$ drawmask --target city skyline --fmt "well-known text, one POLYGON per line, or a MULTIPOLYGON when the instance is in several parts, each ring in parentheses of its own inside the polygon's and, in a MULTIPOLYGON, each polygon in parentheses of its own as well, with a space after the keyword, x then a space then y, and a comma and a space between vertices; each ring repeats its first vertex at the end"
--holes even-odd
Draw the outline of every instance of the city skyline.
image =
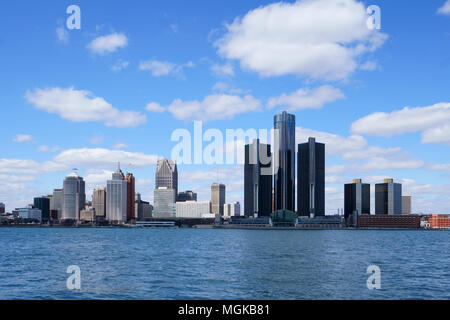
MULTIPOLYGON (((4 54, 6 65, 0 79, 4 92, 1 102, 5 120, 0 132, 4 147, 0 161, 0 174, 7 183, 0 187, 0 202, 6 203, 7 211, 32 203, 34 197, 45 195, 62 186, 62 181, 74 166, 85 180, 87 197, 91 198, 93 189, 105 186, 119 160, 136 178, 136 191, 153 204, 154 175, 157 159, 163 156, 170 159, 172 147, 171 134, 175 129, 185 128, 193 132, 192 120, 202 120, 205 128, 216 128, 224 133, 226 128, 272 128, 271 117, 285 109, 296 116, 296 145, 312 137, 327 145, 326 214, 334 213, 344 206, 344 184, 357 177, 372 185, 371 208, 375 208, 374 184, 390 177, 403 185, 403 193, 412 195, 412 212, 447 213, 450 207, 449 84, 446 78, 449 62, 444 52, 449 52, 448 30, 450 16, 437 11, 444 5, 444 0, 405 4, 379 0, 382 16, 381 30, 348 33, 349 29, 363 27, 359 18, 366 3, 349 0, 344 8, 354 20, 338 22, 344 29, 319 40, 343 53, 334 57, 318 56, 331 64, 312 62, 302 55, 277 70, 278 58, 270 55, 257 57, 252 50, 239 52, 235 46, 240 40, 251 45, 261 40, 263 52, 269 52, 268 35, 261 34, 259 39, 251 38, 259 28, 258 14, 267 13, 271 4, 274 21, 279 21, 287 8, 296 15, 303 2, 274 4, 270 1, 250 1, 229 6, 226 2, 204 3, 202 11, 177 1, 177 5, 141 3, 137 6, 81 1, 82 21, 81 30, 65 29, 66 4, 55 2, 27 4, 28 12, 24 12, 19 4, 8 3, 0 17, 0 25, 5 34, 0 37, 0 45, 9 48, 4 54), (116 39, 118 45, 106 48, 95 46, 99 39, 116 39), (242 39, 223 23, 233 24, 247 38, 242 39), (24 28, 16 28, 13 16, 23 16, 24 28), (357 45, 362 45, 364 52, 355 56, 347 55, 357 45), (340 33, 347 33, 351 39, 338 46, 340 33), (105 16, 102 7, 108 5, 110 17, 105 16), (57 100, 65 111, 48 102, 57 100), (265 66, 257 64, 258 57, 266 61, 265 66), (414 21, 419 15, 426 23, 414 21), (131 19, 135 21, 148 21, 137 26, 131 19), (415 119, 428 119, 423 124, 415 119), (422 59, 432 53, 432 59, 422 59), (249 23, 245 18, 255 18, 249 23)), ((193 190, 201 201, 209 200, 211 180, 219 180, 227 185, 227 202, 244 202, 244 165, 205 165, 180 165, 179 190, 193 190)), ((275 31, 291 35, 294 40, 307 29, 316 37, 320 26, 308 19, 305 26, 275 31)), ((333 30, 332 25, 325 25, 323 30, 333 30)), ((295 43, 300 49, 305 43, 295 43)))

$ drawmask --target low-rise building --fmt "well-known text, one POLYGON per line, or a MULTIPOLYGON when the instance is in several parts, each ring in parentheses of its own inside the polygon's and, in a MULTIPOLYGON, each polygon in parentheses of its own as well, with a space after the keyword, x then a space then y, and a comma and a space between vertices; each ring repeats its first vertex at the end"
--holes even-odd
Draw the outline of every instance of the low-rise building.
POLYGON ((211 202, 209 201, 198 202, 194 201, 188 201, 184 202, 176 202, 176 218, 210 218, 215 216, 211 214, 211 202))
POLYGON ((450 215, 437 214, 433 214, 428 216, 429 227, 433 229, 450 229, 450 215))
POLYGON ((21 208, 17 208, 16 210, 18 214, 18 218, 20 219, 31 220, 36 220, 41 221, 42 219, 42 211, 39 209, 28 206, 30 207, 21 208))
POLYGON ((227 219, 233 216, 240 216, 241 208, 240 204, 239 202, 235 202, 233 203, 224 205, 224 212, 223 217, 227 219))

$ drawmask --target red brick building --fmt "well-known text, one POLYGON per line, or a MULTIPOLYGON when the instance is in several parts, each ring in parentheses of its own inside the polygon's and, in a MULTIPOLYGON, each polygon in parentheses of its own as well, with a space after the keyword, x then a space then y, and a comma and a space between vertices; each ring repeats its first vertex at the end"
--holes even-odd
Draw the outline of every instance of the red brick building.
POLYGON ((135 214, 135 178, 132 173, 127 173, 126 177, 123 179, 127 181, 127 220, 136 219, 135 214))
POLYGON ((357 227, 360 228, 395 228, 416 229, 420 228, 420 215, 361 215, 358 216, 357 227))
POLYGON ((431 214, 433 215, 428 216, 428 222, 430 223, 430 227, 434 229, 450 228, 450 215, 435 214, 431 214))

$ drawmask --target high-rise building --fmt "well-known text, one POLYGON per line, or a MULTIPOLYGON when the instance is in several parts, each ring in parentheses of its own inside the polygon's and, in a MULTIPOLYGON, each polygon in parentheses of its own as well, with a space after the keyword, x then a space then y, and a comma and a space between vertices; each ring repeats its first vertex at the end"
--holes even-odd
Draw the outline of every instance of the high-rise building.
POLYGON ((298 144, 298 176, 297 185, 298 189, 297 198, 297 208, 299 216, 308 216, 312 217, 319 216, 325 216, 325 145, 321 143, 317 143, 314 138, 309 138, 308 143, 298 144))
POLYGON ((344 193, 344 201, 345 211, 344 213, 346 222, 349 216, 354 214, 359 215, 366 214, 370 214, 370 184, 362 183, 361 179, 354 179, 352 184, 345 184, 344 193))
POLYGON ((5 204, 4 203, 0 203, 0 214, 4 214, 5 212, 5 204))
POLYGON ((260 143, 259 139, 255 139, 252 144, 247 144, 245 147, 244 183, 244 214, 249 217, 270 216, 272 209, 272 186, 273 180, 271 162, 271 146, 268 144, 264 144, 260 143))
POLYGON ((106 217, 106 188, 102 187, 103 188, 98 188, 93 190, 92 205, 95 211, 96 216, 99 217, 106 217))
POLYGON ((402 195, 402 214, 404 215, 408 215, 412 213, 412 199, 411 195, 402 195))
POLYGON ((235 203, 225 204, 224 207, 224 215, 222 215, 226 218, 229 218, 235 216, 240 216, 241 208, 241 206, 239 202, 233 202, 235 203))
POLYGON ((52 211, 56 211, 57 217, 57 219, 62 219, 63 203, 63 189, 54 189, 53 194, 52 200, 50 206, 50 210, 52 211))
POLYGON ((82 177, 78 176, 78 174, 74 172, 67 176, 64 181, 63 186, 63 198, 62 213, 61 220, 72 220, 74 221, 79 220, 80 211, 85 209, 86 198, 85 189, 85 183, 82 177))
POLYGON ((224 184, 214 183, 211 186, 211 195, 212 213, 215 214, 220 214, 222 217, 224 208, 226 193, 226 188, 224 184))
POLYGON ((33 207, 41 210, 42 216, 42 222, 46 222, 49 221, 50 217, 50 199, 47 197, 38 197, 34 198, 34 203, 33 207))
POLYGON ((189 191, 186 191, 178 193, 177 202, 195 201, 197 201, 197 194, 192 191, 188 190, 189 191))
POLYGON ((286 210, 295 211, 295 116, 284 111, 282 114, 278 114, 274 118, 275 137, 273 154, 274 166, 274 175, 275 199, 274 210, 286 210))
POLYGON ((127 173, 125 179, 127 182, 127 220, 136 219, 135 212, 135 178, 132 173, 127 173))
POLYGON ((176 162, 174 160, 170 160, 164 158, 158 159, 156 171, 155 176, 155 189, 163 187, 170 189, 174 189, 176 193, 175 196, 179 195, 178 194, 178 174, 176 162))
POLYGON ((375 189, 375 213, 378 215, 402 215, 402 185, 398 183, 394 183, 393 179, 385 179, 384 183, 376 184, 375 189))
POLYGON ((113 223, 122 223, 127 221, 127 182, 128 181, 124 180, 125 176, 119 166, 115 173, 112 174, 112 180, 107 180, 106 200, 106 219, 113 223))
POLYGON ((159 218, 171 218, 175 217, 175 213, 176 193, 175 189, 164 187, 160 187, 154 190, 154 217, 159 218))
POLYGON ((144 201, 141 199, 141 195, 138 193, 136 193, 135 198, 135 216, 137 217, 138 221, 144 221, 147 219, 152 218, 153 212, 153 206, 148 202, 144 201))

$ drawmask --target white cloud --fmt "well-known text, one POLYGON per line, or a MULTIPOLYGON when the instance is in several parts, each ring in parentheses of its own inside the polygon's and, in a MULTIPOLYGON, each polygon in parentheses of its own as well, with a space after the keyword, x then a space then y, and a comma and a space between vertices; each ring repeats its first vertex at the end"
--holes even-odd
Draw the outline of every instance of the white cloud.
POLYGON ((120 48, 127 46, 128 40, 126 36, 122 33, 114 33, 107 35, 98 37, 91 41, 86 47, 93 53, 102 55, 104 54, 113 52, 120 48))
POLYGON ((59 150, 61 149, 57 146, 53 147, 45 146, 47 145, 42 145, 38 147, 38 151, 41 152, 54 152, 59 150))
POLYGON ((65 43, 67 44, 69 41, 69 36, 68 32, 65 27, 61 25, 56 28, 56 34, 57 38, 60 42, 65 43))
POLYGON ((366 53, 376 51, 385 41, 388 36, 376 30, 368 30, 367 25, 367 13, 363 3, 355 0, 304 0, 293 3, 281 2, 263 6, 248 12, 243 18, 236 18, 231 24, 227 25, 227 32, 216 44, 219 54, 225 58, 239 60, 242 68, 257 72, 264 76, 278 76, 290 74, 330 80, 346 79, 357 68, 359 63, 364 64, 363 57, 366 53))
POLYGON ((231 63, 227 63, 223 65, 214 64, 212 65, 211 70, 216 74, 220 76, 234 76, 234 72, 233 67, 231 63))
POLYGON ((151 60, 147 61, 141 61, 139 65, 139 69, 145 71, 150 71, 153 76, 166 76, 172 74, 181 74, 184 68, 190 68, 194 67, 194 63, 191 61, 183 65, 179 65, 166 61, 151 60))
POLYGON ((112 150, 101 148, 83 148, 79 149, 72 149, 66 150, 57 155, 53 160, 56 162, 64 164, 68 166, 82 166, 100 168, 112 168, 116 167, 118 162, 124 165, 131 165, 134 167, 147 167, 156 164, 158 157, 155 155, 129 152, 118 150, 112 150))
POLYGON ((450 163, 446 164, 434 164, 429 166, 428 169, 434 171, 446 171, 450 172, 450 163))
POLYGON ((449 15, 450 15, 450 0, 447 0, 442 7, 439 8, 437 12, 438 14, 449 15))
POLYGON ((25 134, 18 134, 14 137, 13 141, 16 142, 20 143, 24 142, 28 142, 33 140, 33 137, 31 135, 25 134))
POLYGON ((123 149, 128 147, 128 145, 124 143, 120 142, 118 142, 111 147, 114 149, 123 149))
POLYGON ((283 94, 278 97, 270 98, 267 104, 268 108, 273 108, 279 106, 287 106, 289 111, 293 111, 310 108, 315 109, 322 108, 325 103, 333 102, 334 101, 345 97, 343 93, 340 90, 328 85, 325 85, 312 90, 308 89, 300 89, 290 94, 283 94))
POLYGON ((157 103, 153 102, 149 103, 148 103, 146 107, 146 110, 152 112, 161 113, 165 111, 165 108, 161 106, 157 103))
POLYGON ((118 60, 111 68, 111 70, 115 72, 119 72, 128 67, 129 63, 130 62, 126 61, 118 60))
POLYGON ((59 115, 63 119, 76 122, 86 122, 97 121, 104 122, 105 126, 120 127, 135 127, 146 122, 146 116, 138 112, 130 111, 121 111, 115 108, 109 103, 102 98, 93 96, 91 92, 84 90, 76 90, 72 87, 66 89, 55 87, 54 88, 36 89, 33 91, 27 91, 26 96, 27 101, 34 105, 35 108, 50 113, 59 115))
POLYGON ((406 107, 400 110, 389 113, 379 112, 373 113, 354 122, 351 127, 351 132, 359 134, 364 134, 376 136, 389 137, 400 134, 415 132, 422 132, 422 143, 437 143, 450 144, 450 103, 439 103, 431 106, 410 108, 406 107))
POLYGON ((176 119, 182 120, 195 119, 204 121, 230 119, 236 115, 248 112, 257 111, 261 111, 261 102, 250 95, 242 97, 234 95, 220 94, 215 94, 205 97, 203 101, 194 100, 192 101, 183 101, 179 99, 174 100, 169 106, 163 107, 158 104, 154 103, 149 104, 151 111, 167 109, 176 119))
POLYGON ((42 174, 46 173, 66 171, 70 168, 67 165, 53 161, 38 162, 33 160, 21 159, 0 159, 0 173, 17 174, 42 174))

